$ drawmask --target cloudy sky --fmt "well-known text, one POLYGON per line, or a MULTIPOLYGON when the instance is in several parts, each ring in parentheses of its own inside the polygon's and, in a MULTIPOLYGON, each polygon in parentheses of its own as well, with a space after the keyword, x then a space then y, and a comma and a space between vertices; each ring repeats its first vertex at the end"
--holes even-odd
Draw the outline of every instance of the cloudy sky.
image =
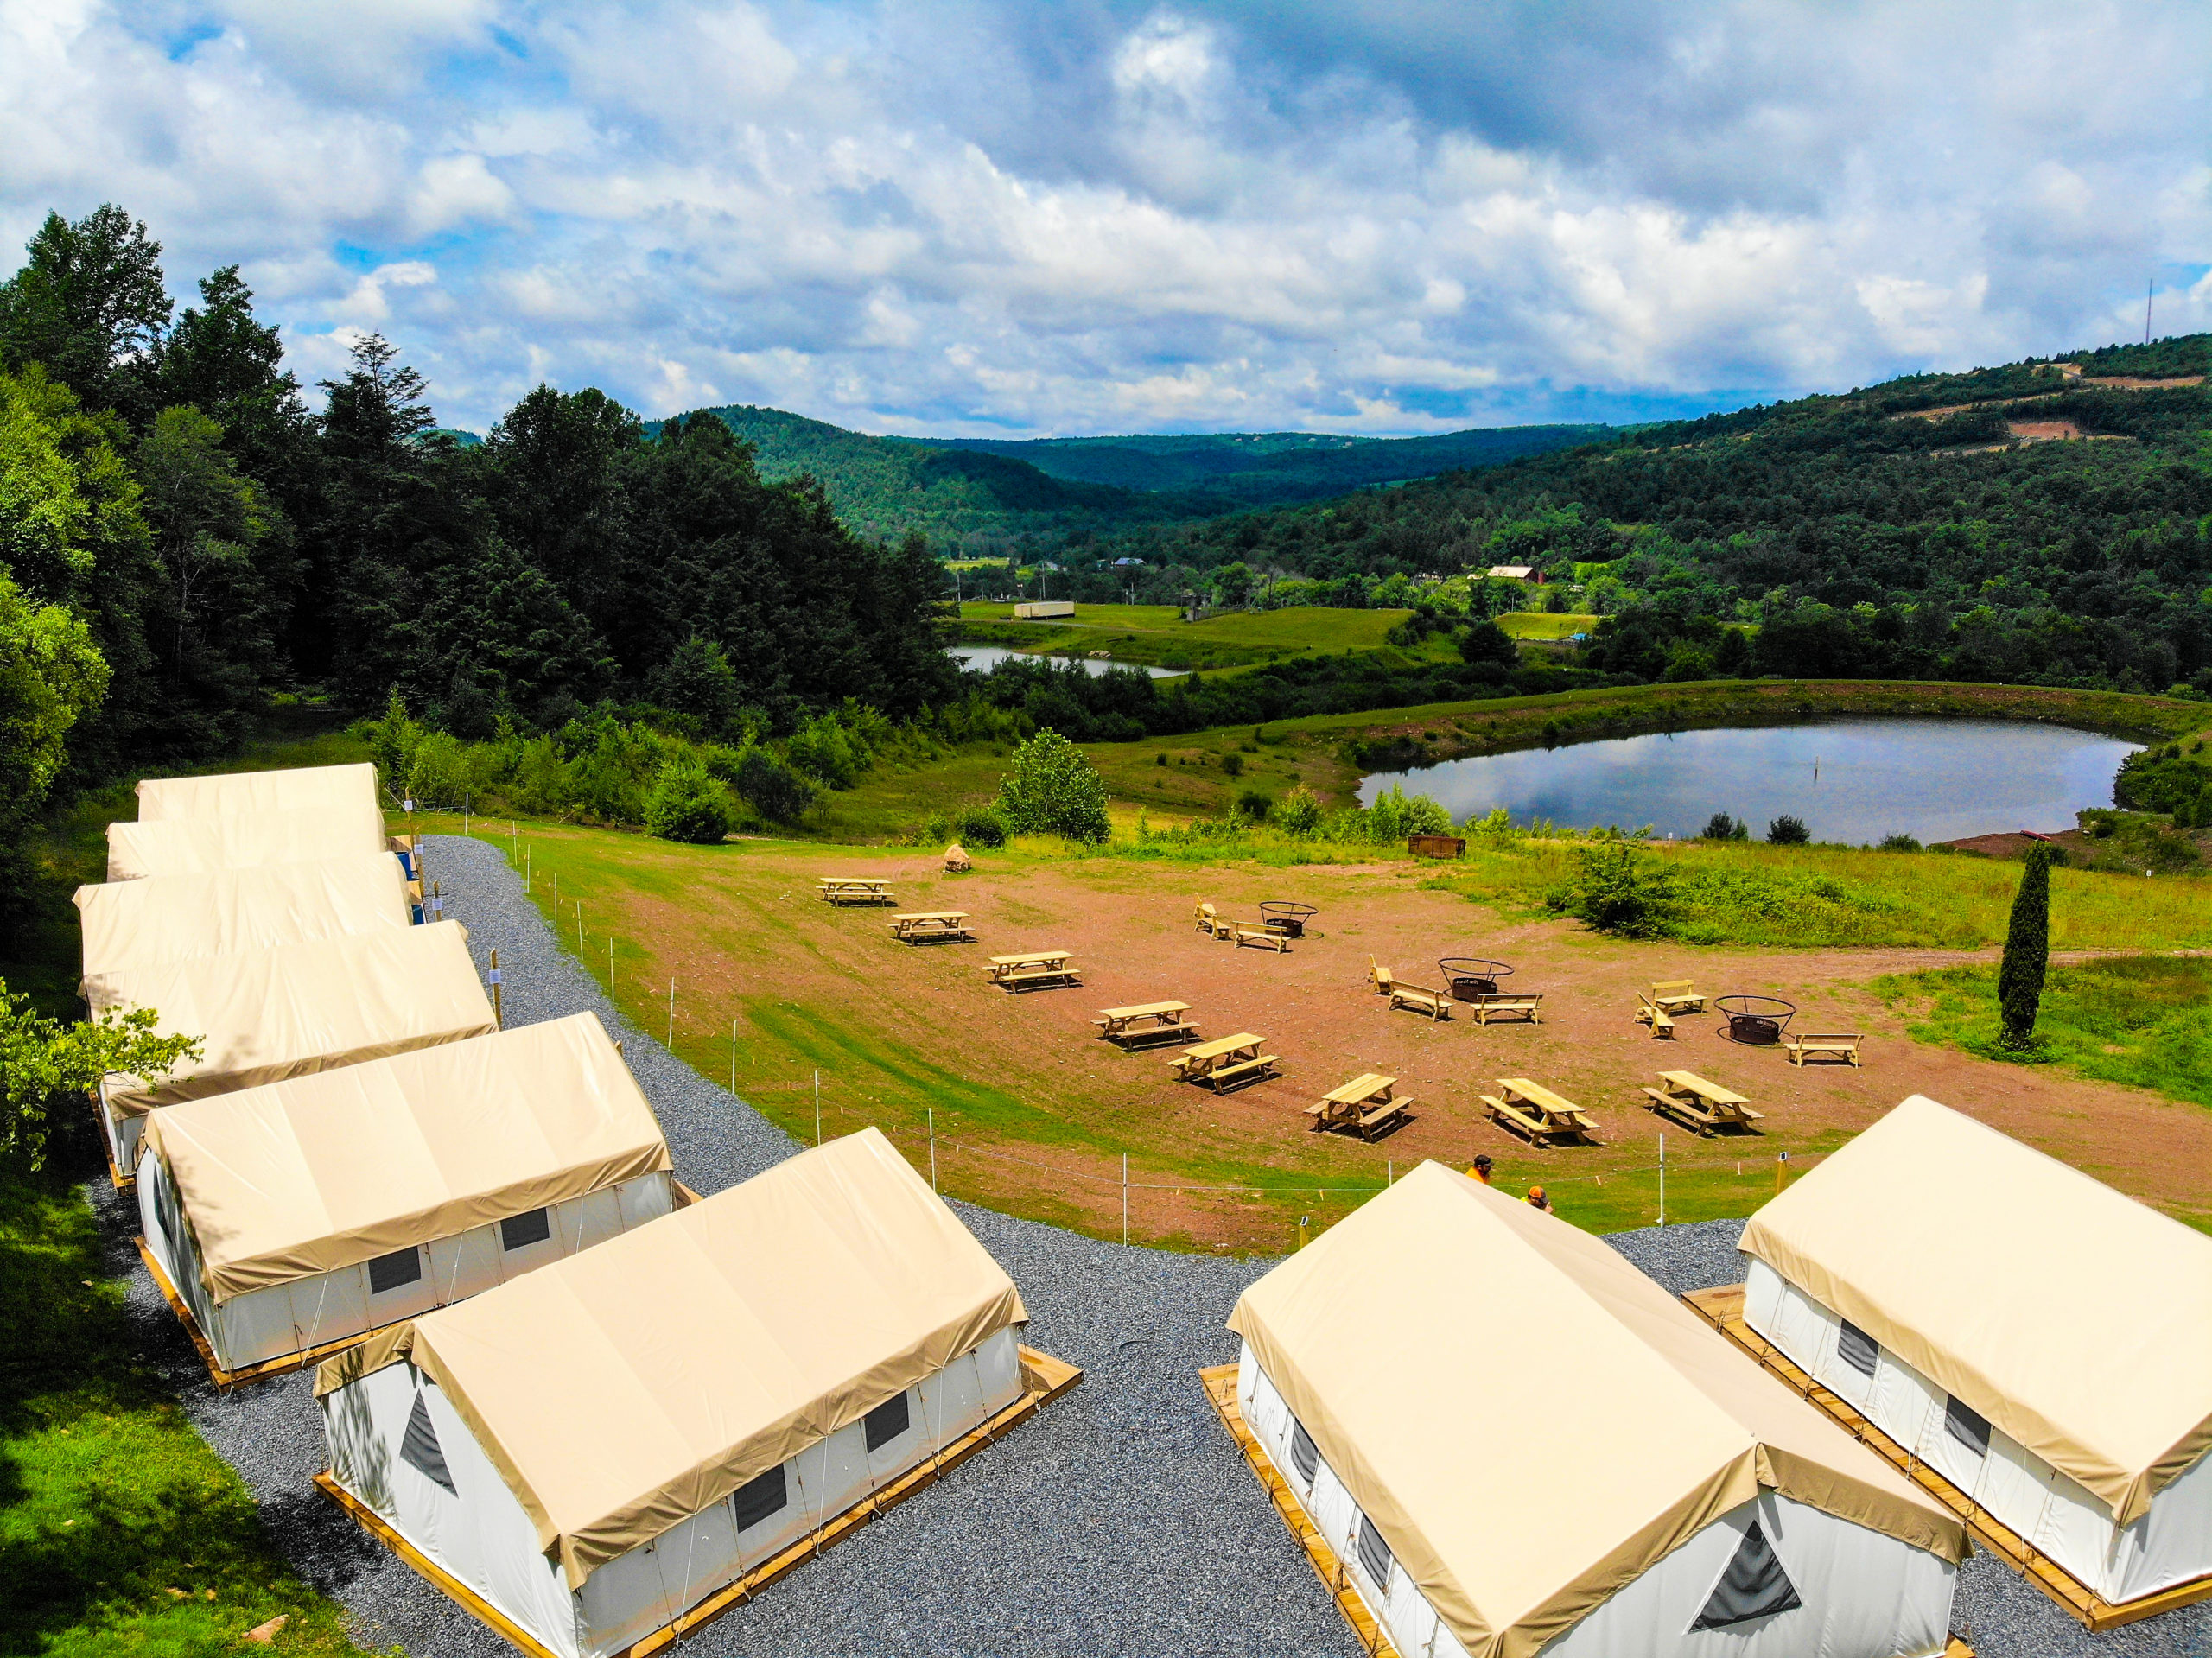
POLYGON ((18 247, 44 213, 119 201, 162 239, 178 292, 216 264, 240 262, 306 382, 334 372, 360 331, 383 331, 431 378, 441 417, 480 429, 535 382, 601 387, 652 416, 717 402, 766 403, 872 431, 988 435, 1275 429, 1406 433, 1561 418, 1644 419, 2140 336, 2145 281, 2156 281, 2159 333, 2212 327, 2212 5, 2174 3, 1568 0, 1150 4, 1105 0, 686 3, 682 0, 0 0, 0 238, 18 247))

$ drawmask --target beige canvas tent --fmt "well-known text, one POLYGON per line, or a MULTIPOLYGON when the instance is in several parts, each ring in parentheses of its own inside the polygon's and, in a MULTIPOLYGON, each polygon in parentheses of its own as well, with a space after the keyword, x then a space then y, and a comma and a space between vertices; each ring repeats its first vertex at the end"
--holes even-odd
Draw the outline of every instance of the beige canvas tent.
POLYGON ((372 805, 352 805, 112 823, 108 827, 108 880, 121 881, 156 876, 202 874, 219 870, 318 861, 388 851, 381 814, 372 805))
POLYGON ((1243 1340, 1236 1394, 1245 1420, 1400 1651, 1450 1658, 1892 1658, 1942 1651, 1962 1529, 1948 1511, 1770 1376, 1603 1242, 1440 1166, 1427 1162, 1249 1287, 1230 1322, 1243 1340))
POLYGON ((95 1013, 112 1007, 155 1009, 157 1032, 202 1037, 204 1052, 157 1087, 120 1075, 104 1079, 101 1112, 116 1169, 126 1177, 135 1169, 145 1115, 155 1109, 491 1032, 497 1026, 460 923, 443 922, 120 969, 87 981, 85 996, 95 1013))
POLYGON ((137 1191, 144 1247, 190 1318, 213 1369, 231 1374, 270 1364, 463 1299, 671 1211, 671 1157, 651 1109, 594 1014, 586 1013, 169 1107, 149 1120, 137 1191))
POLYGON ((126 969, 352 934, 408 927, 414 919, 412 895, 398 860, 380 853, 334 860, 84 886, 73 896, 80 923, 85 982, 126 969))
POLYGON ((1914 1096, 1759 1210, 1745 1229, 1747 1324, 2102 1600, 2120 1604, 2211 1574, 2212 1570, 2212 1240, 1955 1110, 1914 1096))
POLYGON ((994 1417, 1023 1395, 1016 1329, 1027 1318, 1015 1286, 882 1135, 871 1129, 803 1153, 741 1185, 555 1265, 377 1337, 322 1365, 316 1378, 335 1489, 545 1652, 579 1658, 625 1649, 994 1417))
POLYGON ((365 807, 372 811, 380 809, 375 765, 365 763, 143 780, 137 785, 139 822, 365 807))

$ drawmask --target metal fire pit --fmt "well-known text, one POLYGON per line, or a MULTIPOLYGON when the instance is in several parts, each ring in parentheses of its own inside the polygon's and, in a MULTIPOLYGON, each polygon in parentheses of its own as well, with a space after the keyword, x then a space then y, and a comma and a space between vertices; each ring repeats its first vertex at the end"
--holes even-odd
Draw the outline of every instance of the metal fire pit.
POLYGON ((1509 963, 1484 958, 1440 958, 1438 963, 1450 994, 1457 1001, 1470 1002, 1499 994, 1499 981, 1512 975, 1514 969, 1509 963))
POLYGON ((1713 1006, 1727 1019, 1729 1039, 1739 1044, 1770 1046, 1779 1041, 1783 1029, 1796 1012, 1794 1005, 1780 998, 1756 995, 1727 995, 1716 998, 1713 1006))
POLYGON ((1269 900, 1260 903, 1258 908, 1264 926, 1287 937, 1302 937, 1306 925, 1317 912, 1319 907, 1300 902, 1286 900, 1269 900))

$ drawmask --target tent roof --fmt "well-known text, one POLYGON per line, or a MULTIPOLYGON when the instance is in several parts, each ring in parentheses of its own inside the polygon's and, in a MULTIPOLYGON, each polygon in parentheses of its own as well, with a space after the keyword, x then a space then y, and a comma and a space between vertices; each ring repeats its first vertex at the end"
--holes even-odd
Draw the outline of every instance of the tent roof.
POLYGON ((334 1269, 672 1167, 650 1106, 594 1013, 590 1013, 182 1104, 153 1114, 146 1144, 166 1162, 200 1250, 202 1277, 216 1300, 334 1269))
POLYGON ((364 762, 347 765, 143 780, 137 786, 139 822, 145 822, 304 810, 380 808, 375 765, 364 762))
POLYGON ((86 980, 127 968, 410 925, 410 898, 404 870, 397 857, 380 852, 344 858, 190 875, 164 876, 80 886, 73 897, 79 918, 86 980))
POLYGON ((1948 1513, 1771 1377, 1602 1241, 1439 1165, 1426 1163, 1247 1289, 1230 1321, 1391 1549, 1472 1658, 1526 1658, 1704 1527, 1768 1488, 1956 1561, 1963 1533, 1948 1513))
POLYGON ((2139 1516, 2155 1493, 2212 1445, 2212 1240, 2041 1153, 1925 1096, 1912 1096, 1757 1212, 1739 1247, 1868 1333, 2022 1445, 2091 1490, 2124 1524, 2139 1516))
POLYGON ((108 880, 111 881, 308 861, 386 851, 387 842, 381 814, 372 805, 351 805, 109 824, 108 880))
POLYGON ((407 1357, 442 1387, 537 1523, 541 1547, 558 1550, 572 1588, 600 1565, 651 1539, 836 1431, 1027 1315, 1013 1282, 887 1140, 873 1128, 803 1153, 721 1194, 377 1337, 321 1367, 318 1394, 407 1357))
POLYGON ((97 1013, 113 1007, 156 1009, 157 1032, 202 1036, 205 1051, 156 1089, 130 1078, 111 1078, 105 1096, 110 1108, 125 1115, 493 1032, 496 1024, 459 922, 442 922, 117 970, 87 981, 86 999, 97 1013))

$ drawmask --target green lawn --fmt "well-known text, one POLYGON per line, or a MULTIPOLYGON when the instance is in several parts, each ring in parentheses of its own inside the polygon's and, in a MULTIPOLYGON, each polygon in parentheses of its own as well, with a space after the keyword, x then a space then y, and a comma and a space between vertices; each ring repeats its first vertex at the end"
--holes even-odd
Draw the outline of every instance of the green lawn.
POLYGON ((1566 639, 1576 633, 1592 632, 1600 618, 1592 613, 1505 613, 1494 619, 1502 630, 1516 640, 1556 641, 1566 639))
POLYGON ((2171 1097, 2212 1106, 2212 959, 2121 956, 2052 966, 2040 1007, 2037 1049, 2024 1056, 1999 1045, 1994 966, 1973 966, 1888 976, 1874 981, 1874 989, 1914 1020, 1909 1029, 1916 1039, 1957 1047, 1988 1058, 2016 1063, 2051 1064, 2084 1077, 2145 1088, 2171 1097))
POLYGON ((961 606, 961 637, 969 642, 996 644, 1041 654, 1082 654, 1103 651, 1118 660, 1147 665, 1198 670, 1236 667, 1344 651, 1391 651, 1407 662, 1449 655, 1448 642, 1433 638, 1417 650, 1400 651, 1388 644, 1387 633, 1412 613, 1405 610, 1346 610, 1300 606, 1271 611, 1230 613, 1186 624, 1176 607, 1078 604, 1074 618, 1050 622, 1015 621, 1011 604, 970 603, 961 606))

